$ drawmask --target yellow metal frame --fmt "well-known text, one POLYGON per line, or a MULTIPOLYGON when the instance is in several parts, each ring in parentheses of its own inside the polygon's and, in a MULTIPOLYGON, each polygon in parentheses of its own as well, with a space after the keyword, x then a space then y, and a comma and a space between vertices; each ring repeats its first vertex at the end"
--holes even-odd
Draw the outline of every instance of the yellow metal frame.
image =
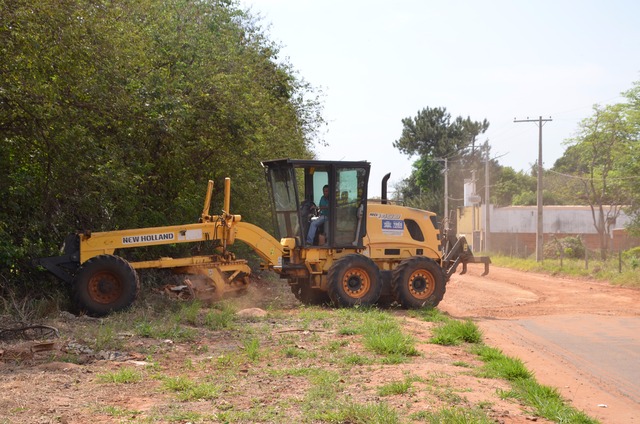
POLYGON ((134 268, 170 268, 209 264, 215 264, 236 259, 225 253, 227 245, 231 245, 237 240, 243 241, 251 247, 265 262, 265 267, 272 267, 277 264, 283 253, 283 249, 279 242, 264 230, 252 224, 241 222, 241 215, 234 215, 229 213, 230 203, 230 178, 225 178, 224 209, 220 215, 209 215, 209 208, 212 196, 213 182, 209 181, 202 215, 199 223, 160 227, 155 227, 80 234, 80 264, 96 256, 104 254, 113 255, 117 249, 209 241, 220 241, 223 252, 222 256, 217 255, 180 258, 161 258, 156 260, 136 262, 130 262, 134 268))

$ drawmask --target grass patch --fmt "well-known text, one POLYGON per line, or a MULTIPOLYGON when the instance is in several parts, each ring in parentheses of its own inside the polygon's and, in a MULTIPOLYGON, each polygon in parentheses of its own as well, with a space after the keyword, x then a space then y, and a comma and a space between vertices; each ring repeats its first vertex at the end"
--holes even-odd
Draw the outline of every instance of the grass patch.
POLYGON ((406 378, 402 381, 396 381, 388 383, 378 388, 377 392, 379 396, 385 396, 405 394, 409 392, 412 386, 414 380, 410 378, 406 378))
POLYGON ((108 322, 104 324, 99 326, 95 335, 95 340, 94 347, 96 351, 107 350, 118 350, 122 348, 123 344, 122 340, 118 338, 116 329, 114 327, 114 323, 108 322))
POLYGON ((114 417, 119 418, 128 417, 133 420, 134 418, 142 413, 142 411, 135 410, 131 410, 114 406, 105 406, 97 409, 97 412, 114 417))
POLYGON ((186 302, 180 304, 180 307, 177 312, 173 314, 173 319, 176 324, 183 324, 185 323, 190 325, 197 326, 199 322, 199 318, 202 307, 202 303, 197 300, 186 302))
POLYGON ((396 424, 401 422, 396 411, 388 405, 384 403, 368 403, 364 404, 348 403, 338 407, 333 418, 330 422, 356 423, 369 424, 367 423, 390 424, 396 424))
POLYGON ((163 378, 162 388, 165 390, 177 393, 178 399, 182 401, 205 400, 209 400, 217 398, 221 392, 221 388, 214 384, 209 382, 197 383, 183 376, 176 377, 169 377, 163 378))
POLYGON ((345 365, 353 366, 357 366, 368 365, 373 364, 374 361, 370 358, 357 354, 353 353, 355 354, 350 354, 345 356, 342 361, 345 365))
POLYGON ((203 420, 212 420, 214 417, 208 417, 196 412, 192 411, 174 411, 162 417, 169 422, 188 423, 199 422, 203 422, 203 420))
POLYGON ((362 314, 363 323, 360 330, 363 336, 365 347, 380 355, 384 355, 417 356, 419 353, 415 347, 415 340, 412 336, 403 334, 400 327, 394 318, 387 313, 372 310, 362 314))
POLYGON ((258 338, 252 337, 243 342, 245 353, 249 360, 253 362, 257 361, 261 356, 260 346, 260 342, 258 338))
POLYGON ((433 329, 433 336, 430 340, 431 343, 447 346, 456 346, 462 344, 463 342, 470 343, 480 343, 482 340, 482 333, 475 323, 469 320, 461 321, 448 319, 441 325, 433 329))
POLYGON ((589 258, 588 264, 588 268, 586 268, 584 259, 576 259, 564 258, 560 267, 560 259, 545 259, 541 262, 536 262, 535 259, 527 259, 498 255, 490 255, 493 265, 525 271, 545 273, 555 275, 563 275, 573 277, 585 278, 586 277, 601 281, 611 282, 613 284, 634 287, 640 287, 640 278, 638 278, 638 269, 633 267, 634 263, 631 259, 623 259, 622 268, 622 272, 618 272, 620 264, 617 252, 610 252, 610 256, 608 260, 604 261, 594 258, 589 258))
POLYGON ((266 422, 270 423, 275 422, 281 422, 281 412, 277 406, 254 405, 250 408, 245 410, 240 410, 232 409, 221 411, 216 414, 215 418, 205 422, 238 423, 249 423, 266 422))
POLYGON ((520 359, 510 358, 497 349, 481 345, 474 348, 472 352, 478 355, 485 364, 478 372, 478 376, 488 378, 501 378, 511 382, 512 390, 500 393, 502 397, 517 399, 534 409, 532 413, 555 422, 577 424, 595 424, 599 422, 572 407, 567 405, 556 389, 541 385, 533 379, 533 374, 526 368, 520 359))
POLYGON ((126 367, 120 369, 118 371, 100 374, 98 376, 98 381, 102 383, 129 384, 138 382, 142 380, 142 374, 138 370, 131 368, 126 367))
POLYGON ((495 420, 491 419, 483 410, 476 408, 473 409, 457 407, 451 408, 444 408, 434 412, 421 412, 411 415, 412 420, 434 424, 448 423, 446 424, 494 424, 495 420))
POLYGON ((438 309, 434 308, 422 308, 408 311, 408 315, 417 318, 421 319, 427 322, 446 322, 450 320, 450 318, 438 309))
POLYGON ((212 309, 208 311, 204 318, 204 326, 211 330, 219 330, 228 329, 232 328, 236 318, 234 309, 223 303, 219 309, 212 309))
POLYGON ((282 349, 282 352, 285 357, 290 358, 302 359, 313 358, 317 356, 314 352, 310 352, 304 349, 299 348, 294 346, 289 346, 282 349))
POLYGON ((475 348, 471 351, 476 354, 486 363, 477 372, 477 376, 485 378, 498 378, 510 381, 515 381, 521 379, 529 379, 533 378, 533 374, 528 370, 520 359, 509 357, 505 355, 498 349, 482 345, 475 348))
POLYGON ((196 340, 197 331, 193 328, 184 327, 178 323, 160 319, 148 321, 147 320, 139 321, 135 324, 135 330, 138 336, 155 339, 167 339, 178 342, 187 342, 196 340))

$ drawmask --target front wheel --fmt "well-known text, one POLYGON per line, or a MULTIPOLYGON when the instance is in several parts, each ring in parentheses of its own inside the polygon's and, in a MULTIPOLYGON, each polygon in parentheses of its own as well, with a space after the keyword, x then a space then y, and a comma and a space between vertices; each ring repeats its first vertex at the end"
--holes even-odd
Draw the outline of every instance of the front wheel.
POLYGON ((444 275, 440 266, 434 260, 424 257, 412 257, 401 262, 393 272, 392 288, 398 302, 405 308, 410 309, 426 307, 433 307, 437 306, 444 296, 446 288, 444 275))
POLYGON ((136 298, 139 287, 139 281, 137 273, 127 261, 120 257, 112 255, 100 255, 90 259, 83 264, 74 278, 73 287, 73 298, 80 311, 92 316, 103 316, 115 311, 119 311, 128 308, 136 298))
POLYGON ((379 269, 375 263, 369 258, 358 254, 350 254, 339 259, 332 265, 328 272, 328 293, 330 298, 335 305, 346 307, 360 305, 367 306, 372 305, 378 301, 382 290, 382 277, 379 269))

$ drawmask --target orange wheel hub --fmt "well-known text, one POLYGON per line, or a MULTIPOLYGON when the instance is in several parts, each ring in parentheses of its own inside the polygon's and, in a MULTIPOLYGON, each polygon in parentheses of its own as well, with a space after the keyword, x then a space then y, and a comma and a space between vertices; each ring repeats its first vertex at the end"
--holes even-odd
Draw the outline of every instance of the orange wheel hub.
POLYGON ((435 289, 435 278, 431 273, 423 269, 420 269, 413 272, 409 278, 407 284, 408 284, 408 288, 412 296, 417 299, 427 299, 432 295, 435 289))
POLYGON ((366 295, 371 290, 371 281, 368 273, 364 269, 358 268, 353 268, 346 271, 345 273, 342 282, 343 291, 352 298, 360 298, 366 295))
POLYGON ((92 276, 88 284, 89 297, 96 302, 103 304, 107 304, 117 301, 123 294, 124 288, 122 282, 112 273, 102 271, 104 272, 99 272, 92 276))

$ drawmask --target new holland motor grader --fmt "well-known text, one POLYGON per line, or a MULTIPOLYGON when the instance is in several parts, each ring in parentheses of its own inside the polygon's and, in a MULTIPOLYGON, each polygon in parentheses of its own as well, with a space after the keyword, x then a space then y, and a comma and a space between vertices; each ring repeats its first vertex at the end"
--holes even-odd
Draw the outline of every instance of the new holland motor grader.
POLYGON ((227 248, 238 240, 247 244, 261 257, 263 268, 273 270, 286 280, 297 298, 308 305, 330 302, 338 306, 369 305, 396 301, 405 308, 435 307, 443 298, 448 280, 461 263, 464 274, 468 263, 483 263, 487 274, 490 261, 489 257, 474 257, 465 239, 441 238, 434 213, 393 204, 386 199, 386 176, 382 184, 382 200, 366 201, 370 164, 365 161, 328 161, 283 159, 263 162, 274 218, 276 237, 230 213, 230 179, 225 180, 223 211, 218 215, 209 215, 213 183, 209 182, 202 215, 198 223, 172 226, 101 232, 82 231, 66 237, 61 256, 37 259, 36 263, 71 285, 74 302, 80 311, 97 316, 127 308, 135 299, 139 289, 138 268, 170 268, 176 273, 194 275, 184 282, 193 296, 217 300, 227 292, 244 290, 248 285, 251 270, 246 260, 237 258, 227 248), (120 250, 137 247, 206 241, 216 249, 208 255, 130 262, 117 255, 120 250), (320 226, 312 242, 306 242, 310 225, 318 216, 318 207, 325 185, 329 188, 326 222, 320 226))

